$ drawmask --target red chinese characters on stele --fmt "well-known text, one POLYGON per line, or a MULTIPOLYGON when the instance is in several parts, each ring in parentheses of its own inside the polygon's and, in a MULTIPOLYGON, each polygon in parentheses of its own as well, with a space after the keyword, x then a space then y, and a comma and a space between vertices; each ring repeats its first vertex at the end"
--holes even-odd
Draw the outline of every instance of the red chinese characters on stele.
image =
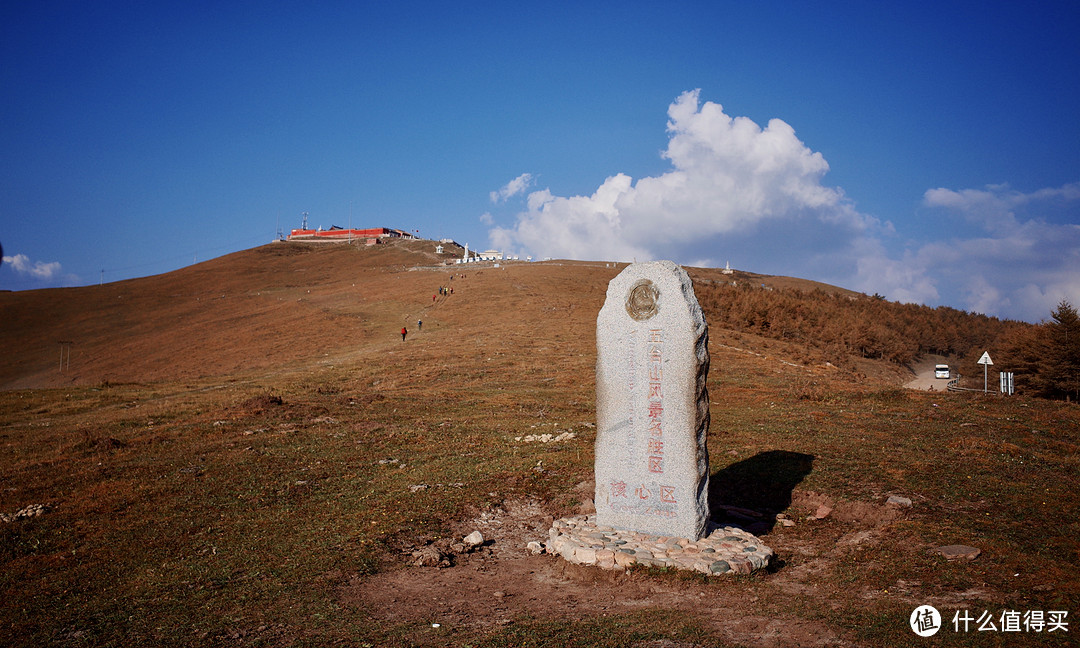
POLYGON ((664 472, 663 463, 663 414, 664 410, 662 382, 663 369, 662 365, 663 357, 663 338, 661 329, 655 328, 649 330, 647 341, 649 346, 648 351, 648 395, 647 406, 648 436, 646 440, 647 446, 647 469, 649 473, 660 475, 664 472))
POLYGON ((611 498, 633 499, 645 501, 652 499, 657 499, 662 503, 668 503, 672 504, 677 503, 676 494, 676 489, 674 486, 660 485, 655 489, 659 491, 654 493, 652 488, 645 484, 639 484, 629 491, 628 484, 624 481, 613 481, 610 485, 611 498))

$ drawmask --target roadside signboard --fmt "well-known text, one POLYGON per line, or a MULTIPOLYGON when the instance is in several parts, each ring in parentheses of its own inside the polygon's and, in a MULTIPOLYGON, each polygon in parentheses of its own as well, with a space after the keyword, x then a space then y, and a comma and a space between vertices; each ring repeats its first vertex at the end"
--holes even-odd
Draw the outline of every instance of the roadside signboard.
POLYGON ((993 365, 993 363, 988 353, 984 351, 984 352, 980 358, 976 363, 984 366, 984 393, 988 392, 987 391, 987 370, 988 366, 993 365))

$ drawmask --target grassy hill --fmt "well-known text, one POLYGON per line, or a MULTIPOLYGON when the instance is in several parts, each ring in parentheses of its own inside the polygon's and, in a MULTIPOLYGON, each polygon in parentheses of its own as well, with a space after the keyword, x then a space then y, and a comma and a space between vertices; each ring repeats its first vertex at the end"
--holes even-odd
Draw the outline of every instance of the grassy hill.
POLYGON ((431 275, 403 271, 418 265, 439 263, 432 245, 412 242, 358 249, 350 246, 277 243, 221 257, 167 274, 83 288, 17 292, 0 295, 0 306, 6 315, 0 325, 4 338, 21 340, 0 362, 0 388, 161 380, 220 375, 281 365, 323 353, 360 346, 376 338, 387 338, 408 319, 406 311, 426 306, 419 296, 434 286, 431 275), (73 341, 70 370, 59 376, 59 344, 60 340, 73 341))
MULTIPOLYGON (((88 287, 0 293, 0 336, 15 341, 0 360, 0 389, 34 388, 105 383, 174 380, 276 370, 298 363, 302 367, 317 355, 352 354, 395 341, 402 326, 415 327, 416 321, 426 317, 429 334, 449 328, 458 336, 491 335, 514 338, 529 330, 524 324, 552 323, 592 343, 592 327, 608 282, 623 265, 564 261, 532 264, 508 263, 495 272, 478 270, 454 299, 433 298, 441 284, 451 288, 451 276, 468 271, 441 263, 458 256, 453 251, 437 256, 430 241, 395 241, 374 247, 278 243, 232 254, 162 275, 88 287), (61 342, 70 342, 70 360, 60 367, 61 342)), ((717 320, 724 306, 714 293, 735 281, 750 286, 855 298, 857 293, 810 281, 740 272, 728 276, 714 269, 691 269, 707 313, 717 320)), ((715 327, 714 335, 725 335, 722 327, 715 327)))
MULTIPOLYGON (((9 645, 250 645, 697 646, 910 645, 908 617, 917 605, 932 603, 947 620, 937 638, 943 645, 988 645, 1010 637, 952 630, 954 611, 1078 610, 1079 426, 1074 404, 901 391, 902 366, 842 347, 818 346, 794 333, 721 325, 739 297, 719 269, 690 269, 710 322, 711 494, 715 518, 746 523, 782 558, 769 573, 726 580, 651 571, 599 572, 523 552, 527 540, 544 540, 550 519, 587 509, 591 492, 596 317, 608 282, 622 267, 601 263, 559 262, 442 268, 431 242, 416 241, 364 248, 279 243, 234 254, 165 275, 85 288, 0 294, 0 329, 9 343, 0 364, 0 512, 17 519, 0 523, 0 617, 9 645), (948 544, 971 544, 983 551, 975 561, 948 562, 934 550, 948 544), (490 543, 472 554, 446 548, 472 530, 481 530, 490 543), (58 370, 60 340, 72 341, 70 369, 58 370), (440 554, 450 566, 415 566, 423 552, 440 554), (910 509, 884 505, 889 493, 911 498, 910 509)), ((778 295, 807 294, 861 304, 865 297, 792 279, 739 275, 735 279, 778 295)), ((1034 645, 1066 645, 1063 633, 1024 633, 1034 645)))

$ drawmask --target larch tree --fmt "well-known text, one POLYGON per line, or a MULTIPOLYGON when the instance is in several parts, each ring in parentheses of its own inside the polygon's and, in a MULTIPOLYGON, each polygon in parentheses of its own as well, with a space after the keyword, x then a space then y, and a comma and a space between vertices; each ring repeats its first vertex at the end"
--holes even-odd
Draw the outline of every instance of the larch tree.
POLYGON ((1044 334, 1043 347, 1045 355, 1041 360, 1039 369, 1042 386, 1052 395, 1061 396, 1071 400, 1080 400, 1080 315, 1075 307, 1063 299, 1051 314, 1051 321, 1047 323, 1043 330, 1044 334))

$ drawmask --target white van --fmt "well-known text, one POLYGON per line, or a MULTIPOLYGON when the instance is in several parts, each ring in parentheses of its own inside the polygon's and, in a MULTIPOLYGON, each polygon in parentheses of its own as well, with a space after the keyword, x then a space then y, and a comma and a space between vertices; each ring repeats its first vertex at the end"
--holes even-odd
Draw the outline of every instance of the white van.
POLYGON ((938 364, 935 368, 935 379, 950 379, 950 367, 946 364, 938 364))

